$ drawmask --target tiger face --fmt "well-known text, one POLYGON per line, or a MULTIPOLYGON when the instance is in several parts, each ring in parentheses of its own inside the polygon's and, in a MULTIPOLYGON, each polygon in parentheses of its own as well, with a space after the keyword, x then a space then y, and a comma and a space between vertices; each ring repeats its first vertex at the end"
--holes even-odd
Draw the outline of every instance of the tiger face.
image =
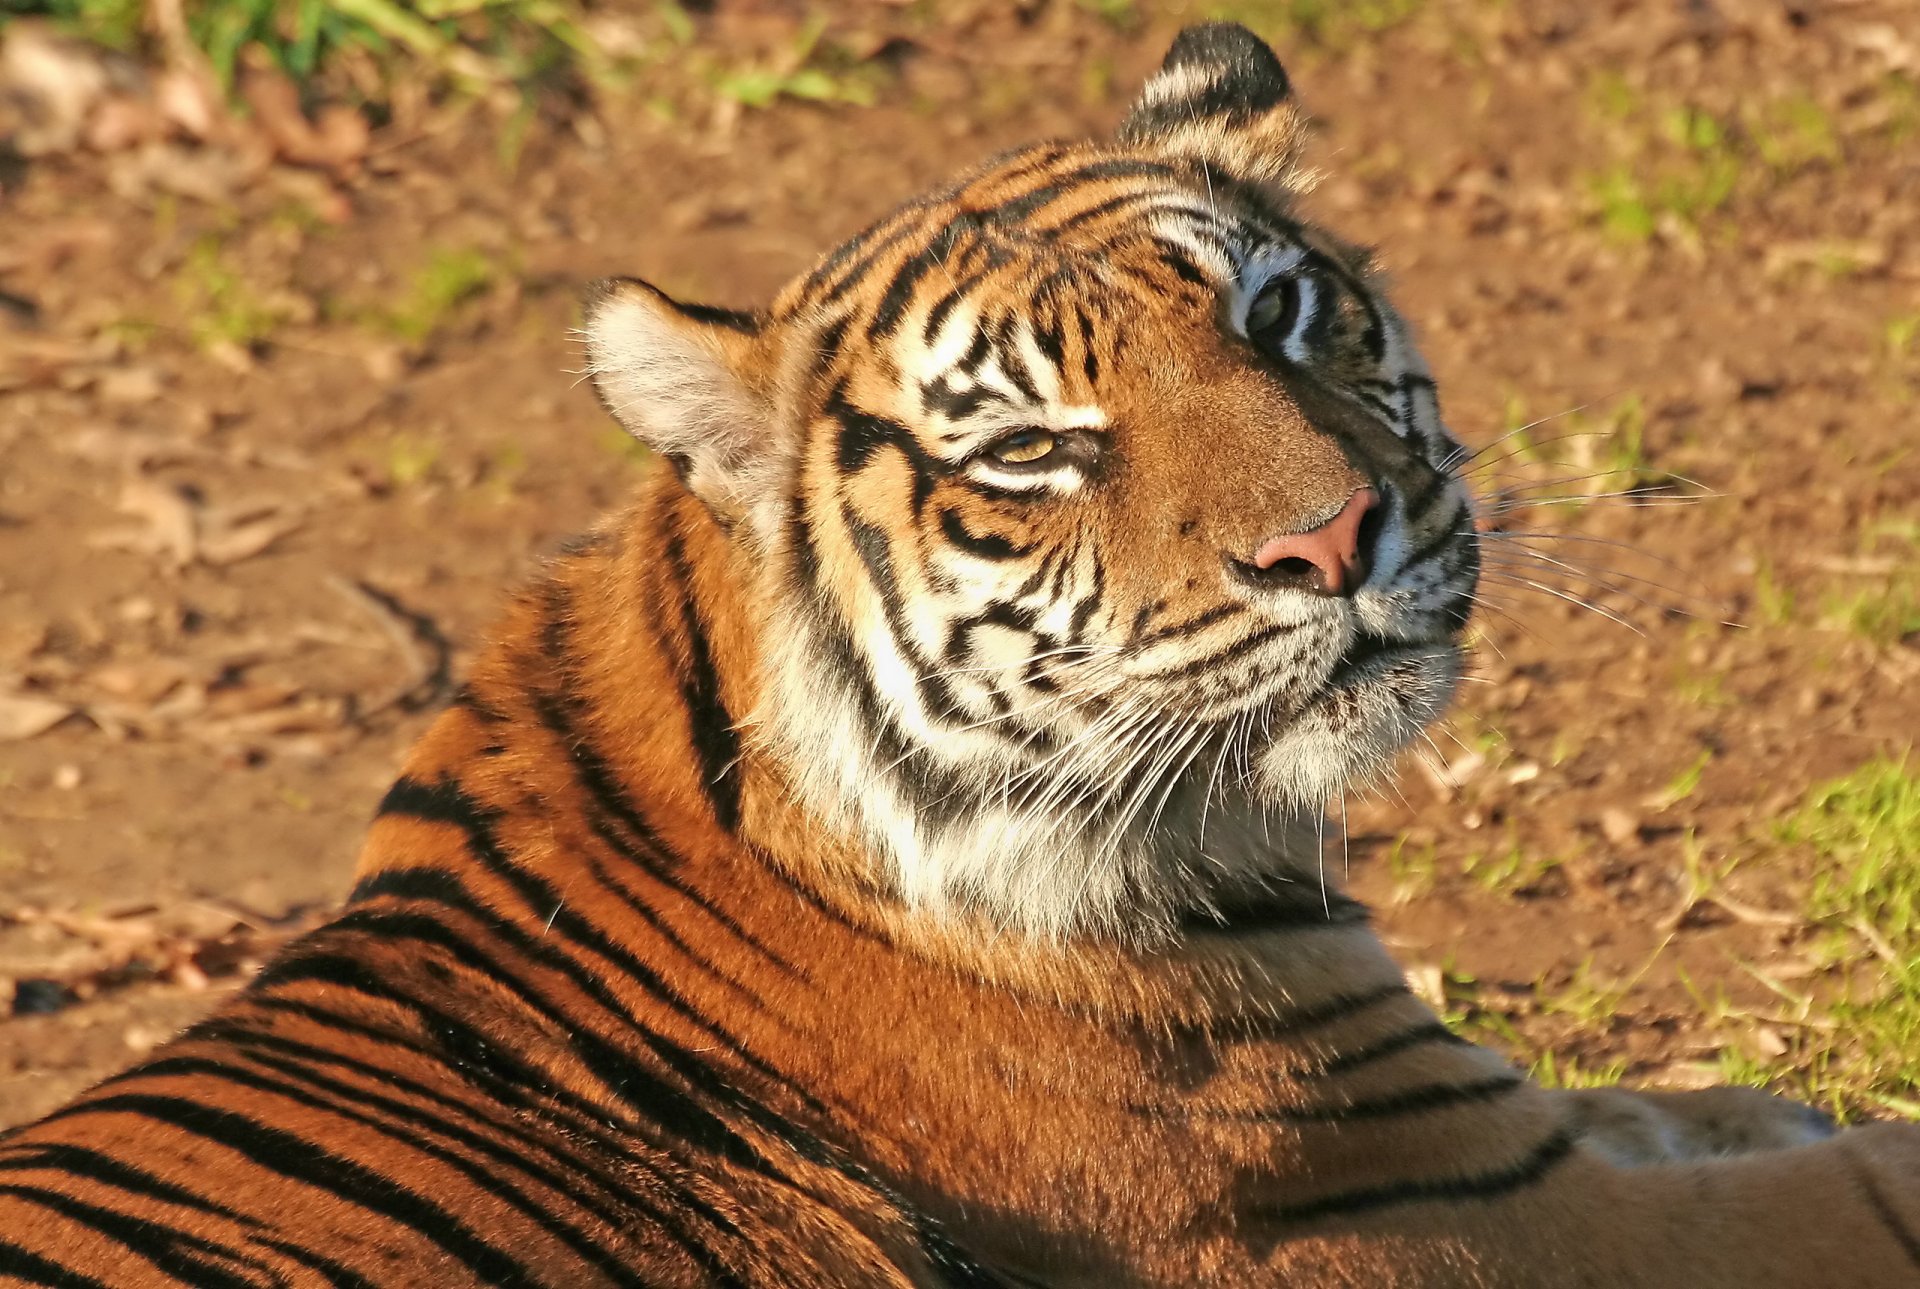
POLYGON ((908 900, 939 908, 966 907, 1024 931, 1154 938, 1193 914, 1296 879, 1318 861, 1275 842, 1349 786, 1374 774, 1450 700, 1478 570, 1473 513, 1426 368, 1361 255, 1293 212, 1301 122, 1280 63, 1245 29, 1220 24, 1184 32, 1112 141, 1021 149, 910 203, 835 251, 760 314, 682 306, 634 280, 602 284, 587 313, 590 368, 611 411, 666 458, 732 535, 763 632, 759 735, 807 804, 878 857, 908 900))

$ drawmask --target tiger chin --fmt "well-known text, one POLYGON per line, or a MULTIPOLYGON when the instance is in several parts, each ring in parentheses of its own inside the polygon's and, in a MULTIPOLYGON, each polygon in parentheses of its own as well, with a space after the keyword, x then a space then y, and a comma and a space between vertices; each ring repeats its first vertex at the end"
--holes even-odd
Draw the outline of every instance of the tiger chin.
POLYGON ((87 1286, 802 1286, 1770 1287, 1920 1284, 1920 1134, 1886 1125, 1847 1129, 1754 1090, 1550 1092, 1453 1034, 1409 989, 1354 903, 1319 873, 1325 800, 1381 769, 1449 701, 1479 569, 1473 512, 1429 374, 1364 254, 1299 216, 1300 112, 1274 54, 1236 25, 1184 31, 1112 139, 1015 150, 901 206, 752 313, 683 304, 633 279, 596 287, 583 325, 593 380, 608 409, 662 458, 626 511, 565 552, 515 601, 456 699, 412 752, 370 831, 347 908, 287 950, 214 1015, 48 1118, 0 1137, 0 1283, 87 1286))

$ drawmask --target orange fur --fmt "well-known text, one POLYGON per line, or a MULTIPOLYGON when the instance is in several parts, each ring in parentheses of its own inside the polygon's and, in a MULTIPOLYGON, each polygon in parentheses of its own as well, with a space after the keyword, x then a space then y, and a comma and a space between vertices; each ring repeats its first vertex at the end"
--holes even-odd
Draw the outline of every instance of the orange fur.
MULTIPOLYGON (((1254 641, 1328 628, 1333 650, 1353 649, 1370 602, 1320 603, 1292 584, 1252 589, 1233 562, 1271 533, 1299 531, 1366 484, 1398 499, 1388 538, 1468 558, 1436 419, 1368 411, 1368 311, 1385 309, 1359 260, 1311 229, 1289 228, 1325 256, 1313 345, 1261 358, 1231 290, 1196 285, 1125 203, 1245 169, 1235 202, 1279 223, 1297 127, 1284 81, 1240 36, 1216 27, 1184 41, 1119 145, 1038 148, 998 162, 881 224, 756 318, 714 316, 620 284, 597 296, 602 391, 676 465, 517 599, 457 701, 413 751, 369 836, 348 910, 291 948, 221 1012, 57 1114, 0 1139, 0 1280, 85 1285, 1769 1286, 1920 1283, 1920 1137, 1893 1127, 1829 1134, 1808 1112, 1754 1093, 1554 1092, 1527 1084, 1495 1055, 1453 1039, 1408 989, 1354 904, 1317 881, 1318 825, 1267 762, 1310 719, 1334 735, 1446 672, 1453 634, 1390 637, 1372 689, 1297 651, 1204 693, 1254 641), (1031 683, 1047 659, 1017 658, 999 695, 1027 731, 1003 755, 1039 755, 1060 699, 1108 712, 1167 675, 1145 712, 1240 767, 1207 775, 1164 748, 1110 770, 1166 790, 1158 810, 1104 815, 1084 797, 1044 805, 1121 839, 1067 855, 1096 894, 995 867, 918 874, 869 801, 820 805, 836 781, 795 751, 841 755, 900 808, 938 814, 928 783, 979 793, 974 813, 1016 798, 1015 770, 977 782, 910 739, 914 695, 857 690, 890 615, 925 613, 979 566, 1009 566, 1068 608, 1087 649, 1128 662, 1176 640, 1188 663, 1031 683), (1102 428, 1050 427, 1077 472, 1011 501, 993 490, 1039 477, 946 449, 906 394, 901 327, 938 335, 929 315, 961 284, 915 263, 973 275, 970 290, 1027 320, 1041 392, 1004 399, 1058 417, 1097 405, 1102 428), (1049 591, 1023 565, 1050 552, 1062 588, 1097 565, 1099 590, 1049 591), (1304 625, 1214 638, 1219 622, 1288 613, 1304 625), (1266 723, 1206 713, 1259 685, 1266 723), (793 670, 839 649, 821 689, 796 689, 793 670), (1069 321, 1091 301, 1126 304, 1084 333, 1069 321), (1092 263, 1099 275, 1048 288, 1063 263, 1092 263), (910 767, 858 758, 893 738, 910 767), (765 423, 718 422, 711 407, 758 409, 765 423), (1153 113, 1186 95, 1193 109, 1162 130, 1153 113), (983 230, 978 212, 1012 206, 1020 216, 983 230)), ((1424 621, 1412 592, 1378 610, 1386 630, 1424 621)), ((985 624, 1013 632, 1026 601, 1008 592, 985 624)))

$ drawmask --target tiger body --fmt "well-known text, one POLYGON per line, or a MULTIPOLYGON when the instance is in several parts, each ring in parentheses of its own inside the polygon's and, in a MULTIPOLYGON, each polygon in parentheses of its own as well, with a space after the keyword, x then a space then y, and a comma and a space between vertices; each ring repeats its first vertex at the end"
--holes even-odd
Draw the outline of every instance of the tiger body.
POLYGON ((665 456, 629 509, 562 556, 515 603, 460 695, 412 753, 371 830, 348 909, 294 945, 218 1014, 55 1115, 0 1139, 0 1282, 49 1285, 1779 1286, 1920 1284, 1920 1138, 1889 1126, 1833 1133, 1813 1114, 1756 1093, 1549 1092, 1450 1032, 1407 988, 1356 904, 1324 881, 1319 800, 1380 764, 1445 705, 1478 567, 1472 513, 1425 369, 1359 254, 1295 219, 1287 201, 1297 122, 1283 72, 1245 32, 1213 26, 1185 34, 1114 143, 1040 146, 1001 158, 867 230, 756 316, 679 306, 636 282, 603 287, 587 319, 594 375, 610 409, 665 456))

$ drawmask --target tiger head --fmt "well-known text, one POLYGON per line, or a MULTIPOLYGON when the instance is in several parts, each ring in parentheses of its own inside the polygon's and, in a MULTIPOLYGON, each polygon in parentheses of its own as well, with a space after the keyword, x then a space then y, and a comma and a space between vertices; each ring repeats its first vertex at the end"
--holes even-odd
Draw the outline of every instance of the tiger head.
POLYGON ((1211 24, 1183 31, 1111 141, 1042 144, 1007 154, 911 202, 834 251, 762 312, 688 306, 632 279, 597 286, 585 319, 590 371, 609 410, 667 460, 728 532, 761 635, 759 738, 813 812, 862 843, 910 902, 974 911, 1027 932, 1154 937, 1193 915, 1311 873, 1314 861, 1273 840, 1384 765, 1449 702, 1479 569, 1473 512, 1426 368, 1360 252, 1304 222, 1294 210, 1303 124, 1282 66, 1245 28, 1211 24))

